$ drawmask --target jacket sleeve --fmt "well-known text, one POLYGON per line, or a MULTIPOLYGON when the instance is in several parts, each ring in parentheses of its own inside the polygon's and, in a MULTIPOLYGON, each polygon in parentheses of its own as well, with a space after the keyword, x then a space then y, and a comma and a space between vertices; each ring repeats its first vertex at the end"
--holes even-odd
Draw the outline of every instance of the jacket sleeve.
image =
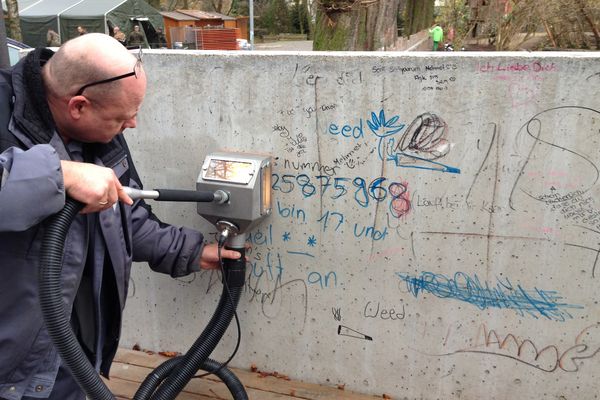
POLYGON ((132 213, 133 261, 147 261, 154 271, 169 274, 173 277, 185 276, 191 273, 200 271, 199 261, 203 246, 203 235, 198 231, 184 227, 177 227, 162 223, 152 212, 150 206, 139 200, 134 203, 132 213))
POLYGON ((39 223, 49 216, 61 210, 65 203, 65 195, 63 179, 59 156, 52 146, 44 144, 35 146, 25 151, 12 146, 0 154, 0 231, 24 231, 39 223))
MULTIPOLYGON (((142 200, 136 200, 131 208, 132 244, 132 257, 135 262, 146 261, 154 271, 165 273, 175 277, 185 276, 191 273, 200 271, 200 258, 204 246, 203 241, 203 235, 198 231, 184 227, 177 227, 163 223, 152 213, 151 207, 142 200)), ((129 176, 126 180, 129 186, 136 188, 143 189, 143 185, 136 169, 126 142, 121 134, 117 138, 123 146, 129 160, 129 176)))

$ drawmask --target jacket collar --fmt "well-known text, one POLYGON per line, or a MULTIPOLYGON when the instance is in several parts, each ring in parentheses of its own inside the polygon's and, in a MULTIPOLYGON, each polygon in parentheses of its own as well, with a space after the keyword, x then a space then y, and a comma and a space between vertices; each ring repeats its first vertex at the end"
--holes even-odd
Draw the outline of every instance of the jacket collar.
POLYGON ((51 58, 54 53, 48 49, 39 48, 32 51, 14 67, 12 77, 15 96, 14 111, 13 117, 16 123, 23 127, 33 144, 40 144, 49 143, 55 131, 55 124, 53 118, 46 100, 46 95, 41 74, 41 67, 51 58))

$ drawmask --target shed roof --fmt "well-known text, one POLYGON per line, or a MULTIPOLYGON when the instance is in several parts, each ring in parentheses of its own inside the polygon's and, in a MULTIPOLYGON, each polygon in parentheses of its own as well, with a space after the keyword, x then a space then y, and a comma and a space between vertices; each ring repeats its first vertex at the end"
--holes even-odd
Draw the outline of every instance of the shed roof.
POLYGON ((235 20, 235 18, 222 14, 214 12, 203 11, 197 10, 175 10, 182 14, 189 15, 201 20, 211 19, 230 20, 235 20))
POLYGON ((183 21, 198 20, 198 18, 176 11, 168 11, 164 12, 160 12, 163 17, 166 17, 175 20, 179 21, 183 21))

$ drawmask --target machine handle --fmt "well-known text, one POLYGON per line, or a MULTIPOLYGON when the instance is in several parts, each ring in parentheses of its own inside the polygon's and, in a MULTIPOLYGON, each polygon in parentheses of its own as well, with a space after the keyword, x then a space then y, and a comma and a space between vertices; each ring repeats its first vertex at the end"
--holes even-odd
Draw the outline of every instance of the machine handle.
POLYGON ((188 202, 211 202, 215 200, 215 196, 214 192, 202 191, 186 190, 164 189, 155 189, 159 195, 155 200, 160 201, 188 202))
POLYGON ((129 187, 123 187, 123 191, 134 200, 141 199, 150 199, 158 201, 189 202, 216 202, 220 204, 226 203, 229 199, 229 195, 224 190, 218 190, 214 192, 205 191, 185 190, 164 189, 146 190, 142 190, 129 187))

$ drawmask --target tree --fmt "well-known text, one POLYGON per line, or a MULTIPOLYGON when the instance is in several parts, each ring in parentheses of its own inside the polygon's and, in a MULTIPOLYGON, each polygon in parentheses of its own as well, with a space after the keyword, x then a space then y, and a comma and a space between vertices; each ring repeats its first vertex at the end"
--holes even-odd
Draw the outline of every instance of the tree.
POLYGON ((406 4, 404 8, 404 15, 403 20, 405 24, 403 32, 404 36, 409 36, 430 27, 433 23, 434 7, 434 0, 406 0, 406 4))
POLYGON ((313 50, 382 50, 394 47, 397 37, 397 17, 400 7, 400 0, 319 0, 317 8, 317 21, 315 25, 315 30, 313 46, 313 50))
POLYGON ((447 33, 448 39, 453 42, 454 48, 461 48, 466 38, 473 28, 475 24, 470 15, 470 8, 468 0, 448 0, 443 7, 439 17, 444 28, 447 33), (453 35, 449 33, 453 31, 453 35))
POLYGON ((600 33, 598 26, 600 0, 555 0, 551 2, 543 0, 512 0, 509 13, 495 12, 495 18, 489 21, 492 30, 495 34, 496 50, 514 50, 541 27, 545 30, 553 47, 560 48, 591 48, 594 44, 596 49, 600 49, 600 33), (590 36, 594 38, 594 42, 590 41, 590 36))
POLYGON ((260 16, 257 22, 258 28, 265 31, 269 34, 275 34, 291 32, 291 21, 290 14, 286 0, 267 0, 269 1, 257 2, 257 6, 255 9, 255 14, 260 16))
POLYGON ((233 4, 233 0, 204 0, 202 8, 204 10, 210 11, 214 11, 222 14, 229 15, 231 12, 233 4))
POLYGON ((16 40, 22 41, 22 35, 21 31, 17 0, 6 0, 7 14, 6 24, 6 28, 7 36, 16 40))

